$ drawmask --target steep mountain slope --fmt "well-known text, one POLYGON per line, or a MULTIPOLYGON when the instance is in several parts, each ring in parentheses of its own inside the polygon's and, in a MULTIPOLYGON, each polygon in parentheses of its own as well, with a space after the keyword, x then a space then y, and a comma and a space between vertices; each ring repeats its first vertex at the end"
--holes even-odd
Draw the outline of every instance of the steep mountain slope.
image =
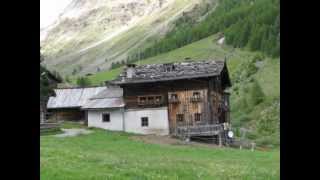
MULTIPOLYGON (((171 62, 185 61, 186 58, 193 61, 205 60, 209 59, 216 60, 222 60, 227 56, 227 64, 231 78, 232 84, 230 101, 231 103, 231 117, 237 136, 241 135, 240 129, 249 131, 245 137, 254 140, 259 145, 277 147, 279 143, 280 104, 280 59, 265 57, 261 53, 253 52, 237 48, 232 48, 231 46, 219 43, 220 36, 217 34, 182 47, 178 49, 136 62, 136 64, 166 63, 171 62)), ((93 84, 100 84, 108 80, 115 78, 121 71, 124 67, 120 67, 112 70, 98 73, 88 77, 93 84)))
POLYGON ((101 69, 108 69, 112 62, 127 60, 128 55, 132 52, 147 45, 165 34, 172 27, 175 20, 187 12, 192 12, 194 17, 201 17, 204 13, 196 14, 206 7, 215 5, 215 1, 209 0, 88 0, 73 0, 71 4, 67 7, 54 24, 41 31, 41 44, 45 57, 45 65, 49 68, 54 69, 65 75, 71 73, 76 74, 93 73, 101 69))

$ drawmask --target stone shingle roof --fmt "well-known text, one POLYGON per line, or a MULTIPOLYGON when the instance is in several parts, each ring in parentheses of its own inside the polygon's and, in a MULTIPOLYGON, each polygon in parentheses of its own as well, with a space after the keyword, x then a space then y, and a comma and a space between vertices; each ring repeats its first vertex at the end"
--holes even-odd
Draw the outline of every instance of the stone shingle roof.
POLYGON ((117 79, 112 82, 115 84, 121 84, 140 83, 149 82, 166 81, 171 80, 186 79, 204 77, 210 77, 220 75, 225 65, 225 61, 202 61, 198 62, 185 62, 165 64, 157 64, 141 65, 134 68, 134 73, 131 79, 126 77, 126 72, 124 71, 117 79))

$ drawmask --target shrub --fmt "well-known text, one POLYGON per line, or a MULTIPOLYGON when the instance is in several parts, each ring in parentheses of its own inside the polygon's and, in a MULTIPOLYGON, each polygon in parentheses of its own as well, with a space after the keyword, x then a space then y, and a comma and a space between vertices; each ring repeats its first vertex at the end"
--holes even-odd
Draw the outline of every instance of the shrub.
POLYGON ((80 77, 78 78, 77 78, 76 82, 79 87, 85 87, 91 85, 91 84, 90 80, 86 77, 80 77))
POLYGON ((251 88, 249 95, 250 103, 254 106, 260 104, 262 102, 263 102, 265 96, 260 85, 259 84, 256 80, 253 80, 251 88))

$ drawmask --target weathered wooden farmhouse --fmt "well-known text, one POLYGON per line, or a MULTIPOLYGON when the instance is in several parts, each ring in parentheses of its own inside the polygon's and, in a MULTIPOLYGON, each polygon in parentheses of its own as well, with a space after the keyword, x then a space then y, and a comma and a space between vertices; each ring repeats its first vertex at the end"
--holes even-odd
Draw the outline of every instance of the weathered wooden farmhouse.
POLYGON ((229 102, 229 94, 225 91, 231 84, 227 67, 225 61, 204 61, 200 62, 187 62, 164 64, 157 64, 136 66, 132 64, 128 65, 119 77, 104 87, 67 89, 56 89, 56 97, 50 98, 48 105, 48 109, 53 110, 60 119, 67 119, 69 116, 86 119, 89 127, 96 127, 110 130, 123 131, 144 134, 174 135, 185 138, 189 138, 193 136, 216 136, 223 140, 230 127, 229 102))
MULTIPOLYGON (((224 136, 229 127, 230 122, 229 111, 229 94, 225 92, 225 89, 231 86, 227 67, 225 61, 207 61, 203 62, 188 62, 164 64, 143 65, 139 66, 132 65, 128 65, 125 71, 112 83, 118 85, 123 88, 123 98, 125 105, 125 111, 130 122, 140 126, 139 133, 152 133, 171 134, 181 136, 188 136, 219 135, 224 136)), ((127 123, 126 127, 131 125, 127 123)))

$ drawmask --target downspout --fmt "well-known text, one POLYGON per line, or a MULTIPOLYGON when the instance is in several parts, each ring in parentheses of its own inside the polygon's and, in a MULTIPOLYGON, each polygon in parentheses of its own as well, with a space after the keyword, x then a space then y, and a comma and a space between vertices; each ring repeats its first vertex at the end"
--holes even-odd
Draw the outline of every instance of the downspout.
POLYGON ((122 107, 121 110, 122 116, 123 126, 123 130, 125 133, 126 129, 125 124, 125 120, 124 107, 122 107))

